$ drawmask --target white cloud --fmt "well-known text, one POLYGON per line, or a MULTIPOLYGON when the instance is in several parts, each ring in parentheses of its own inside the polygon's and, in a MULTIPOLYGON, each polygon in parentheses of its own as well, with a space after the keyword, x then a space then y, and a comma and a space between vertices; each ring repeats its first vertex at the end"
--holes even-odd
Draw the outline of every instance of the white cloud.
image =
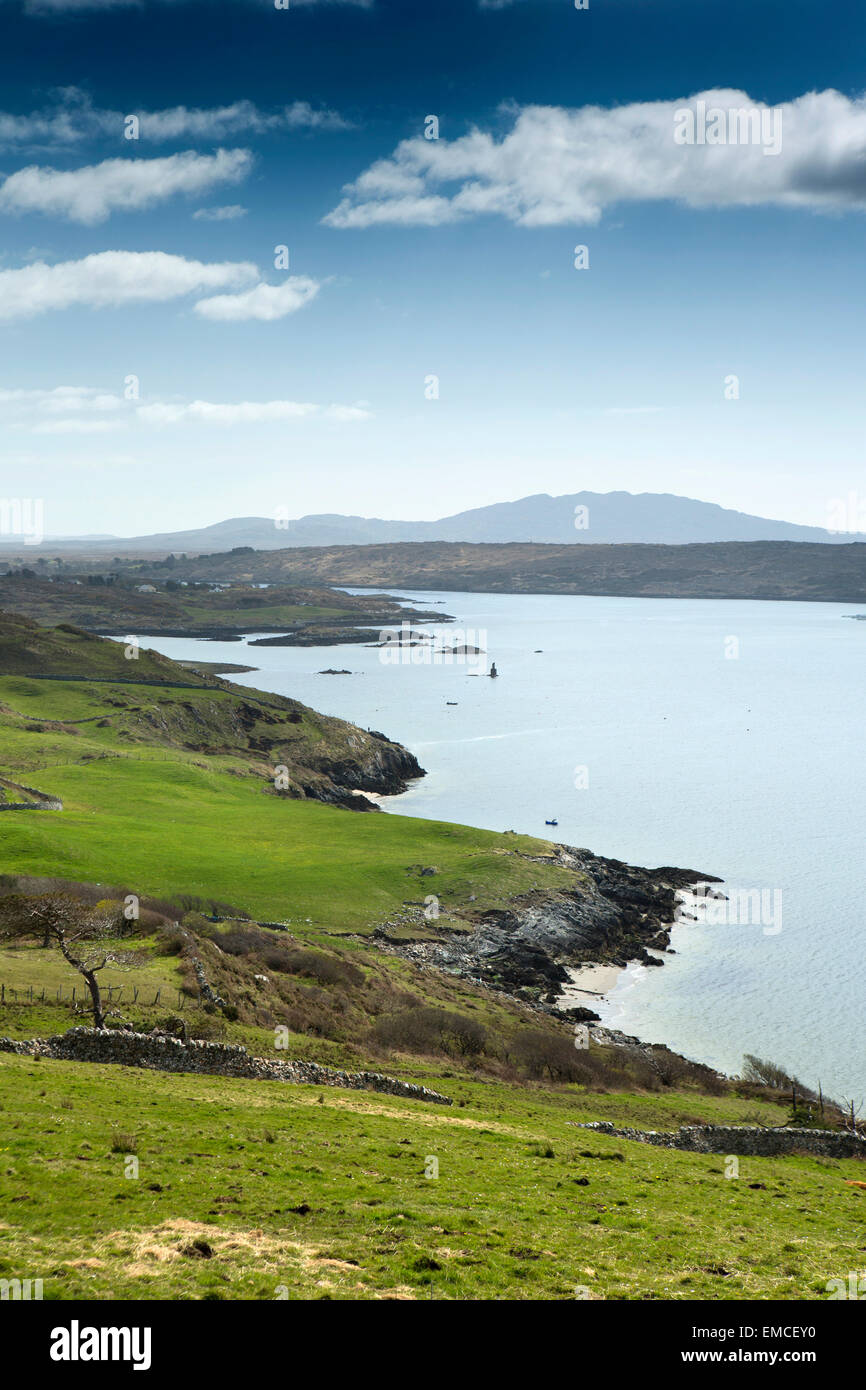
POLYGON ((260 402, 246 401, 231 403, 218 403, 196 400, 188 403, 160 402, 137 406, 136 416, 148 424, 169 425, 189 421, 219 426, 227 426, 283 422, 315 416, 331 418, 343 422, 355 422, 371 418, 373 412, 357 406, 330 405, 327 410, 315 403, 278 400, 260 402))
POLYGON ((79 419, 81 418, 71 418, 48 421, 35 425, 32 432, 36 434, 48 435, 59 434, 100 434, 109 432, 121 427, 123 422, 118 420, 79 419))
MULTIPOLYGON (((103 13, 116 10, 155 8, 186 3, 186 0, 0 0, 0 4, 13 3, 30 16, 41 17, 68 14, 103 13)), ((335 5, 350 5, 358 8, 371 9, 375 0, 291 0, 291 6, 335 5)), ((273 8, 274 0, 248 0, 254 6, 273 8)))
POLYGON ((49 265, 42 261, 18 269, 0 270, 0 320, 32 317, 43 312, 78 306, 98 308, 166 301, 195 293, 236 288, 257 278, 258 272, 254 264, 246 262, 205 263, 162 252, 105 251, 78 260, 49 265))
POLYGON ((58 94, 58 101, 50 107, 24 115, 0 111, 0 145, 5 146, 42 144, 69 145, 89 136, 104 133, 102 117, 112 113, 96 113, 87 95, 74 88, 63 88, 58 94))
POLYGON ((285 400, 224 402, 165 400, 142 401, 98 388, 60 386, 49 389, 16 388, 0 390, 0 420, 38 435, 71 434, 100 434, 135 423, 161 427, 190 422, 221 427, 280 423, 313 417, 356 423, 373 417, 365 401, 351 405, 333 404, 325 407, 316 403, 285 400))
POLYGON ((235 321, 254 319, 262 321, 273 321, 284 317, 302 308, 316 296, 321 286, 320 282, 308 277, 288 277, 282 284, 275 286, 263 283, 242 293, 218 296, 201 300, 195 305, 195 313, 212 320, 235 321))
POLYGON ((197 209, 193 214, 194 220, 203 220, 216 222, 232 220, 236 220, 247 215, 247 209, 240 205, 221 206, 197 209))
POLYGON ((84 140, 121 139, 127 149, 134 149, 136 142, 125 138, 127 116, 137 116, 139 140, 157 142, 183 140, 223 141, 244 133, 259 134, 268 132, 308 130, 329 131, 351 128, 351 123, 336 111, 326 107, 315 108, 308 101, 298 100, 272 111, 264 111, 248 100, 238 100, 225 105, 207 108, 193 108, 182 105, 153 111, 144 109, 125 112, 97 107, 87 92, 72 86, 59 89, 52 104, 25 115, 0 112, 0 146, 71 146, 84 140))
POLYGON ((253 159, 248 150, 219 150, 212 157, 191 151, 160 158, 118 158, 70 171, 60 171, 49 167, 30 166, 11 175, 0 186, 0 212, 17 213, 38 212, 61 217, 87 225, 94 225, 107 219, 113 211, 141 210, 177 194, 201 194, 219 183, 241 181, 249 171, 253 159))
POLYGON ((238 424, 253 424, 298 419, 315 413, 320 409, 316 404, 279 400, 259 402, 216 403, 198 400, 186 404, 166 403, 145 404, 137 409, 138 418, 148 423, 159 425, 167 425, 190 421, 226 426, 238 424))
POLYGON ((276 286, 261 282, 244 291, 243 287, 259 278, 257 267, 249 262, 205 263, 162 252, 108 251, 53 265, 40 261, 18 269, 0 270, 0 320, 31 317, 42 312, 78 306, 90 308, 114 307, 138 303, 159 302, 220 289, 242 291, 215 296, 208 294, 193 306, 202 317, 215 321, 276 320, 299 310, 317 295, 322 283, 309 277, 289 277, 276 286))
MULTIPOLYGON (((351 124, 337 112, 326 108, 314 109, 308 101, 297 100, 283 109, 282 118, 289 129, 306 129, 333 130, 350 128, 351 124)), ((277 123, 281 122, 278 116, 277 123)))
MULTIPOLYGON (((309 129, 332 130, 349 128, 349 123, 337 112, 328 108, 314 108, 309 102, 298 100, 276 111, 266 113, 249 100, 239 100, 226 106, 210 108, 189 108, 183 105, 156 111, 129 112, 138 116, 140 139, 159 141, 193 138, 216 140, 246 132, 261 134, 269 131, 309 129)), ((124 117, 117 113, 100 113, 100 120, 110 117, 112 127, 117 134, 121 131, 124 117)))
POLYGON ((0 389, 0 407, 7 406, 25 409, 37 409, 49 414, 65 414, 70 411, 81 412, 111 413, 121 410, 126 402, 118 395, 92 388, 63 386, 49 389, 0 389))
POLYGON ((779 206, 817 210, 866 207, 866 96, 853 100, 834 90, 809 93, 780 106, 780 152, 769 158, 760 144, 678 144, 674 138, 676 112, 704 100, 708 109, 770 111, 738 90, 715 90, 677 101, 633 103, 614 108, 530 106, 504 113, 513 117, 510 129, 502 136, 476 129, 454 141, 426 141, 422 136, 401 142, 389 158, 375 162, 345 189, 344 199, 323 219, 328 226, 357 229, 383 223, 432 226, 492 213, 524 227, 597 223, 606 209, 621 201, 677 201, 693 207, 779 206))
POLYGON ((368 409, 359 405, 345 406, 334 404, 329 407, 327 412, 328 416, 341 422, 349 422, 360 421, 372 418, 372 412, 368 409))
POLYGON ((75 434, 103 434, 124 426, 123 410, 129 408, 129 403, 119 395, 97 389, 81 387, 61 386, 50 389, 7 389, 0 391, 0 414, 17 428, 25 428, 36 435, 75 434))

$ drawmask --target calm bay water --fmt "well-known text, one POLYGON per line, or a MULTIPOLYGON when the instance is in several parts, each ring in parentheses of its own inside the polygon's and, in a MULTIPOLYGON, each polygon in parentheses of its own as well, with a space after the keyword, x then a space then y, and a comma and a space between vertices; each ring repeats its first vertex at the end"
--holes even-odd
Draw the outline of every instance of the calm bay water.
POLYGON ((413 750, 429 775, 387 808, 405 814, 539 834, 644 866, 672 864, 720 876, 727 892, 763 890, 782 913, 744 914, 735 922, 675 926, 672 955, 662 969, 629 968, 599 1010, 606 1023, 736 1073, 746 1051, 771 1058, 834 1095, 866 1098, 866 920, 857 876, 866 843, 866 802, 862 756, 866 624, 842 620, 857 607, 828 604, 400 592, 426 608, 438 601, 457 621, 442 630, 453 643, 455 627, 496 662, 499 680, 472 673, 479 665, 382 664, 380 652, 366 647, 272 648, 150 637, 145 643, 175 658, 245 662, 260 668, 236 681, 293 696, 323 711, 384 732, 413 750), (325 667, 350 668, 352 675, 317 675, 325 667))

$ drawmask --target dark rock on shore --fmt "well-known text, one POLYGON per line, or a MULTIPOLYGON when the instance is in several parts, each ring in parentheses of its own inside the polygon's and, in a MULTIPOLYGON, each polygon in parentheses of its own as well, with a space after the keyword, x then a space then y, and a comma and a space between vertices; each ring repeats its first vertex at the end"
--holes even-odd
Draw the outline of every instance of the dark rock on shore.
POLYGON ((354 749, 351 757, 336 758, 326 755, 308 760, 320 776, 301 785, 304 795, 334 805, 357 811, 364 810, 378 811, 380 807, 363 794, 395 795, 406 791, 408 782, 427 775, 414 756, 401 745, 390 741, 382 735, 370 731, 361 745, 354 749))
POLYGON ((713 875, 669 867, 646 869, 594 855, 589 850, 557 845, 559 864, 574 871, 575 887, 553 895, 533 894, 511 909, 479 913, 470 932, 442 932, 437 939, 400 944, 388 940, 387 928, 379 935, 382 943, 411 959, 478 981, 550 1010, 555 1007, 561 988, 569 979, 567 968, 590 962, 625 965, 634 960, 661 966, 659 958, 649 955, 646 948, 663 949, 678 905, 677 892, 700 882, 720 882, 713 875))
POLYGON ((600 1022, 600 1016, 591 1009, 577 1005, 563 1006, 557 1012, 571 1023, 593 1023, 600 1022))

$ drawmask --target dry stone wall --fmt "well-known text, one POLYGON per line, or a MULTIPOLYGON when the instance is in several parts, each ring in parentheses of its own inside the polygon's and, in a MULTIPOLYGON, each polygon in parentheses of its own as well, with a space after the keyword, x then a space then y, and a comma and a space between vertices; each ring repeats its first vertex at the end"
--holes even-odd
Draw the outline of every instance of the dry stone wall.
POLYGON ((76 1027, 63 1034, 40 1039, 15 1040, 0 1037, 0 1051, 53 1059, 115 1064, 175 1072, 207 1074, 299 1084, 325 1085, 372 1091, 445 1105, 452 1104, 450 1099, 428 1088, 372 1072, 349 1072, 302 1060, 274 1060, 252 1057, 244 1046, 195 1040, 185 1042, 166 1034, 143 1034, 120 1030, 99 1030, 76 1027))
POLYGON ((574 1126, 600 1133, 664 1147, 706 1153, 718 1153, 745 1156, 772 1156, 795 1152, 804 1152, 830 1158, 866 1158, 866 1139, 848 1132, 795 1128, 775 1129, 717 1126, 695 1126, 681 1127, 678 1132, 656 1132, 614 1127, 610 1122, 592 1122, 574 1126))

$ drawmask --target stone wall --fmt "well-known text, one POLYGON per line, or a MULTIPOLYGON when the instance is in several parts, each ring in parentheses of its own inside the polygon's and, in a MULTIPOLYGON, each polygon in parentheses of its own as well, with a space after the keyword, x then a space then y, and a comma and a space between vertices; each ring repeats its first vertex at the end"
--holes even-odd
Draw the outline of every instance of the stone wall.
POLYGON ((28 786, 0 777, 0 787, 9 792, 26 795, 29 799, 25 801, 0 801, 0 811, 9 810, 40 810, 63 811, 63 803, 61 799, 28 786))
POLYGON ((866 1139, 848 1132, 799 1128, 769 1129, 746 1127, 708 1126, 683 1126, 676 1132, 657 1132, 615 1127, 608 1122, 593 1122, 574 1126, 599 1133, 669 1148, 705 1153, 715 1153, 748 1156, 770 1156, 802 1152, 833 1158, 866 1158, 866 1139))
POLYGON ((452 1103, 450 1099, 428 1088, 372 1072, 348 1072, 301 1060, 272 1060, 252 1057, 242 1045, 193 1040, 185 1043, 167 1034, 142 1034, 119 1030, 99 1030, 76 1027, 65 1033, 41 1039, 13 1040, 0 1037, 0 1051, 52 1059, 117 1064, 173 1072, 209 1074, 258 1080, 274 1080, 288 1083, 337 1086, 355 1090, 367 1090, 447 1105, 452 1103))

